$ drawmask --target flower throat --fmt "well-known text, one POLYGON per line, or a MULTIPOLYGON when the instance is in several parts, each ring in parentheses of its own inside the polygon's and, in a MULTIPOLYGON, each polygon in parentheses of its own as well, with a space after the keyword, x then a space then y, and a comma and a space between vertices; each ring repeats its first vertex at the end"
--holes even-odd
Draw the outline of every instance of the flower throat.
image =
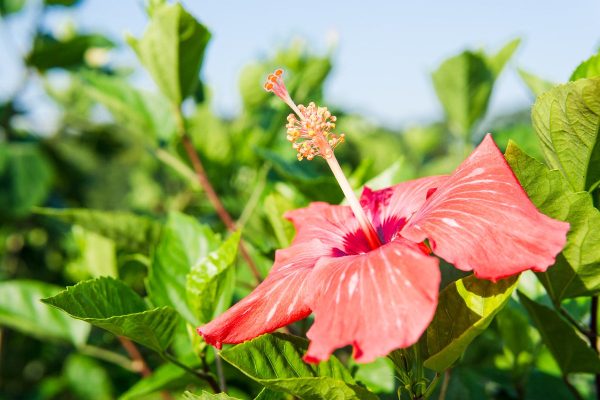
POLYGON ((287 139, 292 143, 292 147, 297 151, 298 160, 306 159, 311 161, 314 157, 319 156, 326 160, 349 204, 371 248, 375 249, 383 245, 374 227, 367 217, 339 164, 334 154, 334 149, 346 139, 344 134, 337 135, 331 132, 335 127, 336 117, 331 114, 326 107, 319 107, 311 102, 308 106, 296 105, 290 96, 286 88, 282 77, 283 69, 277 69, 274 73, 269 75, 263 89, 275 94, 289 106, 294 112, 287 117, 287 139))

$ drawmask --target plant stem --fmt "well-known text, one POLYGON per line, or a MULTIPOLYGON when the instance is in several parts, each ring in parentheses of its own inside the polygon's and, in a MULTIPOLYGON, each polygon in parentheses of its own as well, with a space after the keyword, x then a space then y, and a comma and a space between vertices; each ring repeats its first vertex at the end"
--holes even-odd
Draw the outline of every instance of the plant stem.
POLYGON ((81 353, 90 356, 112 363, 132 372, 139 372, 135 367, 132 361, 128 358, 122 355, 115 352, 91 345, 84 345, 76 349, 81 353))
MULTIPOLYGON (((593 296, 591 300, 590 317, 590 336, 591 346, 597 354, 598 352, 599 354, 598 339, 598 296, 593 296)), ((600 400, 600 374, 595 374, 595 380, 596 398, 600 400)))
POLYGON ((215 359, 217 374, 218 379, 219 387, 222 392, 226 392, 227 390, 225 378, 223 371, 223 365, 222 360, 220 356, 215 348, 213 348, 215 359))
POLYGON ((440 394, 439 395, 438 400, 445 400, 445 399, 449 385, 451 370, 447 370, 444 372, 444 376, 440 390, 440 394))
POLYGON ((211 373, 204 371, 195 370, 189 367, 178 360, 167 352, 162 352, 161 355, 165 360, 172 363, 180 368, 202 380, 206 381, 210 385, 212 389, 215 393, 219 393, 220 389, 218 384, 214 377, 211 373))
POLYGON ((117 336, 122 345, 133 361, 133 365, 135 370, 140 372, 143 377, 149 377, 152 373, 141 354, 136 346, 132 341, 127 338, 121 336, 117 336))
MULTIPOLYGON (((218 215, 229 231, 236 231, 235 223, 223 205, 218 195, 214 189, 207 175, 199 156, 194 147, 185 126, 184 118, 179 107, 175 107, 175 115, 178 129, 182 142, 183 146, 196 174, 198 182, 205 192, 208 199, 218 215)), ((240 253, 248 265, 258 284, 261 282, 261 276, 256 265, 250 256, 242 239, 239 244, 239 249, 240 253)))

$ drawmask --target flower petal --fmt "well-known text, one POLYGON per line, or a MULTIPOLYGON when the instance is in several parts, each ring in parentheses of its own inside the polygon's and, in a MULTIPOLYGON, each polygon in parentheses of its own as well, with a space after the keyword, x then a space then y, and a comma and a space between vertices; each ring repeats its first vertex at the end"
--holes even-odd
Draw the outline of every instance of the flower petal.
POLYGON ((417 341, 430 322, 436 309, 440 276, 437 259, 426 255, 416 250, 415 245, 401 238, 365 254, 335 258, 322 258, 309 276, 310 285, 309 304, 315 315, 315 321, 307 335, 311 341, 305 359, 308 363, 327 359, 336 348, 352 344, 355 349, 355 359, 360 362, 369 362, 380 356, 384 356, 394 349, 409 346, 417 341))
POLYGON ((529 199, 489 134, 478 147, 432 195, 423 206, 409 221, 400 234, 418 243, 429 237, 433 252, 462 270, 473 270, 477 277, 495 280, 529 269, 544 271, 554 263, 556 256, 564 246, 569 225, 546 216, 538 211, 529 199))
POLYGON ((198 333, 203 336, 206 342, 218 348, 224 343, 240 343, 304 318, 310 314, 310 310, 306 303, 307 277, 319 258, 329 253, 329 249, 318 240, 308 241, 276 252, 274 265, 269 275, 253 292, 236 304, 223 314, 207 324, 197 329, 198 333))
POLYGON ((408 218, 420 208, 426 200, 428 193, 436 188, 446 180, 448 176, 432 176, 404 182, 381 190, 373 191, 367 187, 364 188, 360 201, 362 206, 366 211, 381 239, 386 243, 391 241, 400 230, 408 218))

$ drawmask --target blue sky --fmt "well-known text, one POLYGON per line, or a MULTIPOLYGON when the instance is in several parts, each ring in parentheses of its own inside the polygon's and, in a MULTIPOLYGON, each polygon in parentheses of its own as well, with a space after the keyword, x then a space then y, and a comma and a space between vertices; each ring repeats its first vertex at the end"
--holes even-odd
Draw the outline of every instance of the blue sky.
MULTIPOLYGON (((516 75, 515 68, 520 67, 550 80, 565 81, 578 63, 594 53, 599 43, 600 2, 589 0, 560 1, 556 0, 452 1, 319 1, 309 0, 293 2, 259 0, 251 1, 189 1, 182 3, 213 32, 213 39, 208 49, 203 75, 213 91, 216 111, 225 114, 235 113, 239 106, 237 87, 239 72, 244 65, 258 58, 268 57, 277 47, 287 45, 295 38, 303 38, 311 50, 325 52, 332 38, 337 36, 338 45, 334 54, 334 70, 327 84, 326 96, 328 102, 369 116, 379 122, 398 127, 417 122, 441 118, 442 112, 431 85, 430 74, 442 60, 466 48, 485 48, 495 50, 512 38, 521 37, 523 42, 512 62, 501 78, 491 104, 492 115, 531 104, 529 93, 516 75)), ((82 5, 73 11, 55 10, 47 19, 47 25, 57 28, 69 21, 86 30, 99 30, 120 41, 127 32, 139 36, 145 27, 146 19, 141 0, 83 0, 82 5)), ((4 23, 0 36, 0 54, 14 55, 14 46, 9 45, 6 36, 9 31, 17 38, 27 31, 28 16, 4 23)), ((0 57, 0 97, 4 98, 14 85, 19 74, 18 64, 11 63, 8 57, 0 57)), ((117 55, 120 61, 133 66, 136 62, 132 53, 127 50, 117 55)), ((150 80, 141 78, 139 84, 150 85, 150 80)))

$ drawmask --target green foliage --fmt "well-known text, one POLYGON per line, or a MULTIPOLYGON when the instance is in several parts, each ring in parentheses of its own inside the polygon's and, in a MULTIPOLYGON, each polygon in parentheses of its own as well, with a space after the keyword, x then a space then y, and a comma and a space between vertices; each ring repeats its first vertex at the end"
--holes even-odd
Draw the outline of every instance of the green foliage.
POLYGON ((228 362, 259 383, 272 390, 285 392, 303 399, 329 399, 333 398, 356 399, 377 399, 375 395, 356 384, 349 371, 333 356, 328 362, 322 362, 314 366, 304 362, 302 358, 308 346, 307 341, 297 337, 277 333, 261 336, 253 340, 236 346, 221 352, 221 356, 228 362))
POLYGON ((108 400, 114 398, 112 384, 109 375, 102 365, 92 358, 73 353, 67 360, 64 367, 64 374, 68 384, 74 393, 81 398, 93 400, 108 400))
POLYGON ((530 90, 535 97, 536 97, 548 91, 553 88, 556 84, 552 82, 548 81, 537 76, 522 69, 518 69, 518 72, 521 78, 530 90))
POLYGON ((424 362, 425 366, 435 371, 441 372, 447 369, 462 355, 469 344, 486 329, 494 317, 508 301, 518 282, 518 277, 506 278, 495 283, 485 280, 479 280, 472 275, 453 282, 441 291, 438 308, 430 325, 426 331, 427 358, 424 362))
POLYGON ((183 395, 183 399, 188 400, 240 400, 230 396, 224 393, 213 394, 203 391, 200 395, 196 395, 190 392, 185 392, 183 395))
POLYGON ((233 264, 235 260, 240 239, 240 232, 235 232, 218 249, 212 252, 193 266, 187 276, 186 289, 188 300, 194 315, 201 324, 207 323, 227 309, 231 304, 235 283, 235 269, 233 264))
POLYGON ((591 372, 596 373, 600 372, 600 359, 598 355, 567 321, 561 318, 557 312, 549 308, 535 302, 526 297, 523 293, 519 292, 519 298, 539 331, 543 339, 545 344, 550 350, 564 374, 579 372, 591 372))
POLYGON ((508 162, 533 203, 544 213, 550 216, 570 223, 570 230, 567 236, 567 243, 563 252, 558 258, 556 264, 546 272, 537 274, 553 300, 558 303, 565 298, 597 294, 600 290, 600 278, 596 272, 600 263, 600 232, 591 228, 600 224, 600 211, 594 207, 591 195, 586 192, 574 192, 569 185, 565 177, 556 169, 550 170, 541 163, 533 159, 524 153, 514 144, 509 144, 506 153, 506 157, 508 162))
POLYGON ((5 17, 11 14, 18 13, 24 6, 27 0, 0 0, 0 16, 5 17))
POLYGON ((139 398, 143 398, 149 395, 160 391, 182 389, 188 385, 196 382, 195 378, 189 373, 171 364, 165 364, 153 371, 151 375, 141 380, 120 396, 119 400, 130 400, 139 398))
POLYGON ((444 108, 450 129, 458 136, 464 138, 469 137, 476 122, 480 120, 486 112, 494 83, 500 73, 520 43, 519 38, 508 43, 497 53, 493 55, 487 55, 481 52, 466 51, 445 61, 432 75, 435 90, 444 108))
POLYGON ((598 133, 600 126, 600 77, 590 79, 581 79, 567 84, 561 85, 538 97, 532 111, 533 124, 541 143, 548 166, 561 172, 575 191, 587 190, 600 181, 600 148, 598 133))
POLYGON ((574 81, 585 78, 589 78, 596 77, 600 75, 600 54, 595 54, 585 61, 580 64, 575 70, 570 77, 570 81, 574 81))
POLYGON ((121 281, 110 278, 99 278, 94 280, 84 281, 52 297, 46 298, 44 302, 66 312, 73 317, 107 330, 119 336, 125 336, 156 351, 162 352, 166 349, 172 339, 178 319, 177 313, 169 307, 163 307, 148 310, 146 304, 143 299, 121 281))
POLYGON ((60 291, 59 287, 47 283, 26 280, 0 281, 0 325, 7 326, 33 336, 42 340, 61 340, 68 341, 77 346, 85 344, 90 330, 87 324, 73 320, 59 311, 50 308, 41 303, 41 299, 54 295, 60 291))
POLYGON ((183 100, 193 92, 198 82, 198 74, 203 60, 205 48, 210 38, 210 32, 201 24, 178 3, 171 5, 165 4, 153 11, 150 23, 141 39, 128 38, 129 43, 137 54, 141 62, 151 75, 162 93, 177 107, 181 104, 183 100))
POLYGON ((31 208, 42 203, 48 194, 52 180, 51 168, 46 158, 37 145, 30 143, 0 143, 0 186, 2 190, 0 194, 0 215, 23 216, 30 212, 31 208))
POLYGON ((212 251, 216 249, 219 243, 219 236, 215 234, 206 226, 199 223, 191 217, 176 213, 172 213, 169 217, 157 246, 146 284, 151 302, 156 306, 170 306, 177 310, 186 320, 195 325, 199 324, 197 313, 188 302, 186 291, 188 273, 212 251))

